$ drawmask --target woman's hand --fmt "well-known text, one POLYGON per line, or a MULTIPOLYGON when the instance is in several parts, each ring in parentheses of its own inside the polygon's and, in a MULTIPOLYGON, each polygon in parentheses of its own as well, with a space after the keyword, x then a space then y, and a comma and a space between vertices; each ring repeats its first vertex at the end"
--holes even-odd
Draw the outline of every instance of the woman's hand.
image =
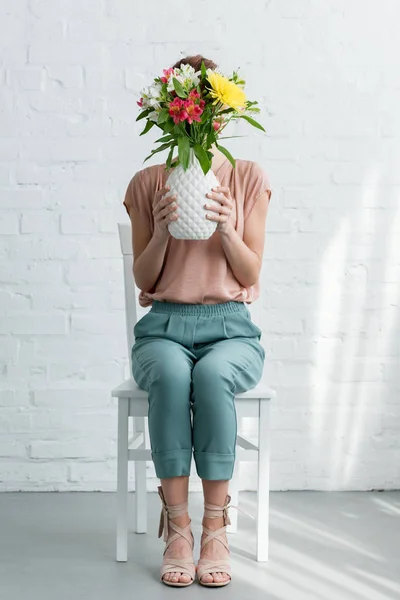
POLYGON ((208 211, 212 211, 212 214, 207 213, 206 218, 212 221, 217 221, 217 229, 222 233, 227 233, 232 226, 231 214, 234 206, 234 202, 229 188, 221 186, 213 188, 211 193, 205 194, 209 198, 215 200, 220 203, 219 205, 205 204, 204 206, 208 211))
POLYGON ((157 192, 156 192, 153 204, 154 228, 154 236, 161 240, 165 240, 169 238, 168 224, 178 218, 176 211, 177 206, 176 201, 176 196, 165 196, 170 189, 168 185, 163 188, 157 192))

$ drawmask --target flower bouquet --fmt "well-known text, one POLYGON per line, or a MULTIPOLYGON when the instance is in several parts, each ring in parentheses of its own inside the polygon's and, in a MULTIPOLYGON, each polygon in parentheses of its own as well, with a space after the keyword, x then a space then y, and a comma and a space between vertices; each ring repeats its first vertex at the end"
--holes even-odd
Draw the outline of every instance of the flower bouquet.
MULTIPOLYGON (((140 135, 144 135, 155 126, 162 130, 163 135, 154 142, 159 145, 145 158, 145 162, 157 153, 168 149, 166 169, 171 172, 167 180, 171 195, 177 194, 179 206, 179 219, 170 223, 168 227, 172 236, 179 239, 208 239, 216 229, 217 223, 205 219, 204 196, 214 187, 220 184, 211 169, 213 155, 210 149, 215 145, 235 168, 235 160, 227 149, 219 143, 223 131, 231 121, 242 119, 258 129, 265 131, 263 127, 249 115, 259 112, 256 101, 248 101, 244 89, 245 81, 239 77, 238 71, 234 71, 231 77, 226 77, 217 70, 209 69, 202 63, 201 70, 196 72, 192 66, 185 64, 178 68, 170 68, 163 71, 163 76, 155 78, 151 86, 143 89, 138 104, 141 110, 136 120, 147 120, 146 124, 140 135)), ((212 199, 208 202, 218 204, 212 199)))

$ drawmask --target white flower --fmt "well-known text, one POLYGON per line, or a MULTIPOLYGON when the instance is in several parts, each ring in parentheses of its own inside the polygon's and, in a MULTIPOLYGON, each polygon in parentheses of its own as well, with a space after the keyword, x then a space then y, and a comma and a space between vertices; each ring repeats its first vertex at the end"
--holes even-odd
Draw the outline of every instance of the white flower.
POLYGON ((155 107, 160 108, 160 107, 161 85, 157 83, 155 83, 148 87, 143 88, 141 92, 141 96, 143 100, 143 108, 155 107))
POLYGON ((184 87, 185 81, 185 80, 183 76, 179 74, 174 75, 176 76, 170 78, 167 85, 167 91, 170 92, 174 91, 175 88, 174 87, 173 78, 175 77, 184 87))
POLYGON ((162 87, 161 84, 157 83, 152 84, 149 89, 149 94, 151 98, 156 99, 160 99, 162 87))
MULTIPOLYGON (((177 70, 175 77, 181 84, 186 90, 190 90, 195 87, 199 84, 200 80, 199 76, 200 72, 196 72, 192 66, 188 65, 183 65, 181 69, 177 70)), ((167 87, 168 92, 174 91, 173 76, 169 80, 167 87)))
POLYGON ((152 121, 157 122, 158 118, 158 113, 154 111, 151 113, 149 113, 149 115, 147 117, 148 120, 152 121))

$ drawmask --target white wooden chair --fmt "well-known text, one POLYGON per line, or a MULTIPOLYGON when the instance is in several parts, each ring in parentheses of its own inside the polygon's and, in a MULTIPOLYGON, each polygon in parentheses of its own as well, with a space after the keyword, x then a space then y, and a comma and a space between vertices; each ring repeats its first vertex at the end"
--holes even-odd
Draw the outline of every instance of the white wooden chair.
MULTIPOLYGON (((148 409, 148 393, 137 386, 132 377, 120 385, 112 391, 112 396, 118 398, 118 456, 117 479, 117 542, 116 557, 117 561, 127 561, 128 505, 128 461, 135 461, 135 498, 134 529, 136 533, 147 533, 146 472, 146 461, 151 461, 151 451, 146 446, 145 425, 148 409), (129 416, 133 421, 133 435, 129 440, 129 416)), ((238 476, 238 461, 258 461, 257 528, 256 557, 257 561, 268 561, 269 533, 268 529, 269 517, 269 474, 270 452, 270 400, 275 397, 275 391, 260 384, 248 392, 235 395, 235 403, 238 425, 242 417, 252 417, 258 419, 258 447, 238 434, 235 473, 230 485, 230 493, 233 505, 238 506, 239 485, 238 476)), ((118 224, 124 269, 126 320, 129 360, 131 360, 131 349, 134 342, 133 329, 138 317, 136 288, 132 270, 133 258, 132 253, 131 224, 118 224)), ((231 524, 228 528, 228 533, 235 533, 237 529, 237 510, 230 510, 231 524)))

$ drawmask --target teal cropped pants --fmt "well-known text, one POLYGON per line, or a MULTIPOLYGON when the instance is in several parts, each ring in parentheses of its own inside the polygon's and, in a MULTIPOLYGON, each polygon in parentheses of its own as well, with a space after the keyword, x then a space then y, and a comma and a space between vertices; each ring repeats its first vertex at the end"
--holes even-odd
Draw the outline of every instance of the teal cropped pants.
POLYGON ((149 410, 148 417, 151 451, 157 477, 161 479, 190 475, 192 452, 199 478, 209 480, 227 480, 232 478, 235 456, 237 425, 234 396, 255 387, 262 375, 265 352, 260 342, 261 330, 252 322, 250 312, 244 303, 230 302, 219 304, 188 304, 154 301, 149 312, 138 321, 134 328, 135 342, 132 348, 132 365, 133 377, 139 386, 148 391, 149 410))

